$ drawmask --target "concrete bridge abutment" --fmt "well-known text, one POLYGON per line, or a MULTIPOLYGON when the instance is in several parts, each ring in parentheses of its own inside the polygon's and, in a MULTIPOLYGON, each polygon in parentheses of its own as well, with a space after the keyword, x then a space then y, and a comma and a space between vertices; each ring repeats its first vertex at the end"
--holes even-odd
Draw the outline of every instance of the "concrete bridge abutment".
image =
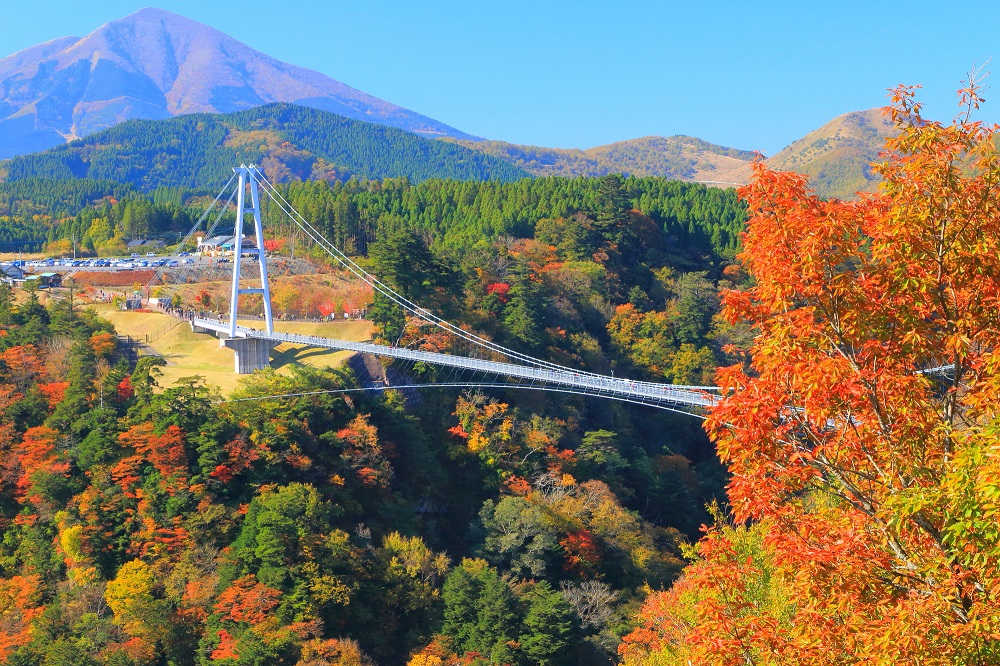
POLYGON ((250 374, 255 371, 270 367, 270 352, 277 345, 273 341, 251 338, 228 338, 220 340, 221 346, 235 350, 235 370, 237 374, 250 374))

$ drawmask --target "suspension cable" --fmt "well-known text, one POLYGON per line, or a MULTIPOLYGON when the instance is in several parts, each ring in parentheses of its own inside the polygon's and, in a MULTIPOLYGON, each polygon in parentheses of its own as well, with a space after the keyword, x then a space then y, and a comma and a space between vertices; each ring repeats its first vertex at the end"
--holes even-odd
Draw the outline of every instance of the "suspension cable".
POLYGON ((703 419, 708 418, 698 413, 685 411, 656 402, 648 402, 601 393, 596 394, 583 391, 564 388, 537 385, 499 384, 464 382, 435 384, 379 385, 370 387, 322 390, 228 399, 218 401, 214 404, 226 404, 278 399, 375 391, 440 388, 487 388, 533 390, 578 395, 588 397, 598 397, 654 408, 703 419))
MULTIPOLYGON (((235 172, 222 188, 182 240, 180 244, 182 246, 186 245, 190 239, 196 232, 198 228, 219 201, 224 192, 229 188, 235 177, 235 172)), ((166 272, 164 265, 154 275, 146 286, 148 290, 157 279, 161 279, 166 272)), ((234 191, 226 205, 223 207, 223 211, 227 208, 236 192, 234 191)), ((211 230, 206 233, 207 238, 218 223, 219 219, 218 217, 211 230)))
POLYGON ((399 294, 362 268, 322 236, 281 194, 256 166, 252 166, 255 177, 264 185, 264 189, 279 208, 287 215, 312 239, 347 269, 386 297, 418 317, 470 342, 513 359, 517 359, 529 365, 596 377, 605 377, 597 373, 580 370, 542 360, 516 351, 462 329, 439 317, 399 294))
POLYGON ((533 358, 484 339, 451 324, 405 298, 377 279, 359 266, 328 241, 292 207, 270 183, 265 180, 266 187, 262 188, 281 210, 316 243, 349 271, 380 293, 420 318, 462 338, 512 358, 518 358, 536 366, 561 367, 551 363, 533 358))

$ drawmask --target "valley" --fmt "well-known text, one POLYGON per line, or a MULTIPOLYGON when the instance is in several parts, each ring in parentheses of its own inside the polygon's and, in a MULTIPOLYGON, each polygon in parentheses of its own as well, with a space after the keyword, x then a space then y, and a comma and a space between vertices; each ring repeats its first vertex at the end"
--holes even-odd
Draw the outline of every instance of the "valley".
POLYGON ((381 88, 450 116, 424 94, 429 81, 460 91, 452 117, 504 128, 507 114, 530 112, 542 144, 579 119, 611 112, 624 139, 587 148, 557 148, 484 138, 252 48, 208 25, 163 9, 144 8, 78 36, 46 41, 0 58, 0 663, 24 666, 736 666, 976 665, 1000 663, 1000 399, 1000 232, 998 127, 979 121, 983 71, 974 69, 958 93, 962 113, 946 124, 926 118, 916 88, 894 87, 887 108, 842 113, 769 156, 680 134, 674 119, 724 108, 726 128, 802 120, 806 102, 765 105, 765 60, 782 61, 780 99, 795 61, 814 50, 831 71, 864 50, 843 47, 832 16, 804 24, 809 7, 761 22, 768 8, 712 9, 695 50, 679 7, 663 22, 659 7, 578 8, 553 20, 549 5, 450 8, 295 5, 279 14, 248 5, 224 14, 247 37, 313 32, 313 41, 286 51, 363 78, 389 69, 381 88), (667 84, 713 63, 726 71, 695 85, 667 84), (793 60, 782 47, 805 33, 793 60))

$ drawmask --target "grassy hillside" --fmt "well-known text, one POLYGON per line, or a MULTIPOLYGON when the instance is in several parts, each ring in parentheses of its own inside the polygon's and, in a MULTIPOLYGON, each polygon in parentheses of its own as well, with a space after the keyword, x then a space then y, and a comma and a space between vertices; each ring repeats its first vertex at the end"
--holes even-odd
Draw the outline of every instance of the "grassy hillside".
POLYGON ((866 111, 853 112, 840 116, 795 142, 767 160, 768 166, 777 170, 798 172, 809 176, 811 185, 819 195, 826 197, 852 198, 857 191, 871 191, 877 188, 878 180, 871 170, 870 163, 877 160, 886 138, 893 134, 893 127, 882 115, 881 109, 871 109, 866 111))
POLYGON ((529 176, 525 171, 497 158, 458 145, 425 139, 400 129, 359 121, 323 111, 289 104, 272 104, 230 114, 197 114, 162 120, 133 120, 48 151, 22 156, 0 163, 0 175, 6 182, 40 178, 57 179, 89 179, 131 184, 145 192, 166 186, 199 189, 219 187, 230 177, 232 167, 242 162, 258 162, 276 180, 330 179, 343 181, 353 175, 371 179, 403 176, 415 182, 437 177, 461 180, 514 180, 529 176))
POLYGON ((748 162, 754 158, 752 152, 715 145, 694 137, 682 136, 664 137, 650 136, 586 149, 566 149, 519 145, 498 141, 484 141, 442 140, 464 146, 504 160, 536 176, 600 176, 612 173, 640 176, 657 176, 681 180, 712 180, 721 182, 744 183, 749 175, 748 162))
MULTIPOLYGON (((234 356, 232 350, 220 347, 219 339, 213 335, 194 333, 188 324, 163 314, 152 312, 123 312, 111 306, 91 306, 105 319, 111 322, 119 333, 141 339, 149 333, 160 335, 147 345, 147 353, 162 356, 168 363, 162 370, 161 386, 172 386, 179 378, 200 375, 227 395, 236 388, 240 377, 234 371, 234 356)), ((304 365, 319 368, 333 368, 344 363, 351 353, 327 349, 318 349, 283 343, 271 352, 272 367, 287 372, 293 365, 304 365)), ((341 322, 276 322, 275 327, 280 331, 305 335, 316 335, 354 341, 371 340, 371 323, 364 321, 341 322)), ((255 320, 247 320, 241 324, 252 327, 261 327, 262 323, 255 320)))
MULTIPOLYGON (((497 141, 441 140, 465 146, 506 161, 536 176, 600 176, 612 173, 640 176, 659 176, 671 179, 697 181, 724 186, 742 185, 748 182, 755 153, 716 145, 688 136, 659 137, 651 136, 583 150, 526 146, 497 141)), ((856 192, 874 190, 878 182, 871 172, 870 163, 877 158, 893 128, 882 116, 879 108, 839 116, 766 160, 771 169, 793 171, 808 175, 815 192, 824 197, 854 198, 856 192)))

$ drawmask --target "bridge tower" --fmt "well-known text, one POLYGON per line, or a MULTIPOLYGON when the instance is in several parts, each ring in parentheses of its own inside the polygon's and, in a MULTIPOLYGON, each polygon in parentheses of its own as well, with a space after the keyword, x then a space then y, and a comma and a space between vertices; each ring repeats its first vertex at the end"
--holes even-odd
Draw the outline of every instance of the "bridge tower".
POLYGON ((229 338, 222 340, 222 345, 235 351, 235 371, 240 374, 246 374, 269 366, 269 354, 275 343, 270 341, 252 338, 237 338, 239 296, 245 294, 261 294, 263 299, 265 322, 265 329, 269 334, 274 332, 270 292, 258 187, 254 174, 255 168, 252 164, 233 168, 238 178, 236 223, 234 232, 233 271, 229 325, 229 338), (257 245, 257 254, 261 284, 259 288, 241 288, 241 260, 243 252, 244 219, 247 214, 252 215, 257 245), (248 185, 250 196, 249 206, 246 200, 248 185))
POLYGON ((268 333, 273 333, 273 325, 266 257, 264 250, 264 239, 257 179, 253 175, 254 166, 243 165, 233 170, 238 176, 237 209, 235 230, 230 322, 230 337, 236 337, 239 296, 243 294, 262 294, 263 298, 266 329, 268 333), (254 229, 257 245, 257 252, 261 284, 261 288, 241 288, 241 259, 243 251, 244 218, 249 212, 253 217, 254 229), (250 205, 247 206, 246 197, 247 183, 250 190, 250 205))

